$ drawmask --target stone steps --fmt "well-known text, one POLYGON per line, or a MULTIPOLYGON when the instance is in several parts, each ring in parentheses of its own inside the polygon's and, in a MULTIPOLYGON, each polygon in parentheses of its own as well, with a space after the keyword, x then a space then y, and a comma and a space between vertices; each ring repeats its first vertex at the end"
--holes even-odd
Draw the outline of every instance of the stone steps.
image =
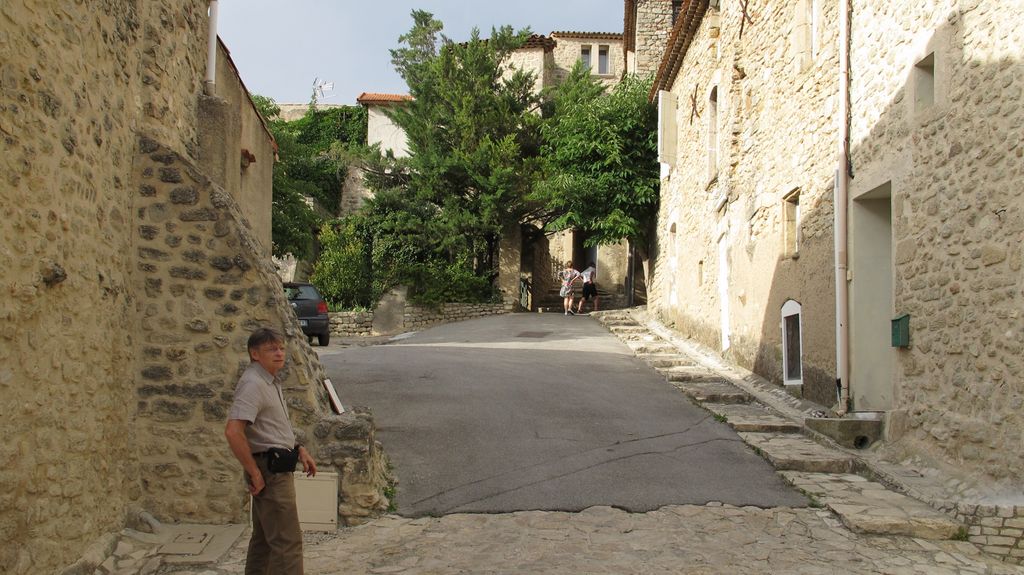
POLYGON ((759 404, 736 404, 704 403, 703 407, 716 414, 725 418, 727 424, 738 432, 779 433, 798 433, 801 429, 800 425, 788 419, 774 413, 759 404))
POLYGON ((785 433, 763 433, 741 432, 740 437, 774 466, 779 471, 799 471, 819 473, 851 473, 854 469, 854 458, 836 450, 827 448, 799 434, 785 433))
POLYGON ((673 382, 673 386, 698 403, 729 404, 745 404, 751 401, 751 396, 730 383, 722 381, 714 382, 673 382))
POLYGON ((832 510, 849 529, 856 532, 883 535, 900 535, 923 539, 944 540, 953 538, 963 529, 963 525, 917 500, 902 494, 891 491, 884 486, 857 475, 795 472, 781 472, 784 479, 798 489, 832 510))
POLYGON ((669 344, 662 342, 648 342, 626 341, 626 345, 632 349, 635 354, 639 356, 660 355, 674 352, 675 348, 669 344))
POLYGON ((677 365, 669 367, 659 367, 655 369, 666 378, 668 382, 676 383, 699 382, 707 383, 722 382, 722 377, 714 372, 702 367, 691 365, 677 365))
POLYGON ((695 363, 688 357, 675 353, 669 353, 667 354, 650 354, 643 357, 642 359, 651 366, 655 368, 686 367, 695 367, 695 363))

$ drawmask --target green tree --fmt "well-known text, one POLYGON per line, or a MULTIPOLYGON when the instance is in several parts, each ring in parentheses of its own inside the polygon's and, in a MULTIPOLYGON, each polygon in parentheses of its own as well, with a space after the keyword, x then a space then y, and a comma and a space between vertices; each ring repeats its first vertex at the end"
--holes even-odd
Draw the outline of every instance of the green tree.
POLYGON ((606 244, 628 239, 646 255, 652 223, 658 211, 659 169, 657 161, 657 115, 655 107, 647 100, 651 80, 627 76, 608 94, 591 77, 589 70, 578 64, 564 83, 551 91, 548 109, 552 112, 542 127, 543 141, 542 154, 545 159, 545 178, 538 184, 535 199, 546 208, 547 228, 555 231, 572 228, 587 232, 589 245, 606 244))
POLYGON ((316 238, 315 234, 324 216, 336 215, 339 204, 341 187, 351 155, 364 146, 366 135, 366 110, 360 106, 353 106, 324 109, 317 108, 315 98, 303 118, 293 122, 285 122, 280 117, 280 109, 272 98, 253 94, 253 102, 265 121, 278 146, 278 161, 274 167, 272 228, 273 254, 280 256, 290 253, 301 259, 310 258, 316 238))
POLYGON ((539 167, 539 97, 533 92, 534 76, 508 67, 509 55, 527 39, 529 30, 514 32, 511 27, 494 28, 489 39, 482 39, 476 29, 468 42, 455 43, 441 35, 442 25, 429 12, 413 11, 414 28, 400 38, 401 46, 391 52, 393 64, 406 81, 414 99, 388 113, 407 136, 409 157, 400 160, 384 157, 369 167, 368 183, 378 196, 367 208, 367 213, 382 217, 381 209, 391 218, 373 237, 391 247, 388 253, 415 253, 415 259, 398 265, 375 265, 374 273, 401 268, 402 279, 411 283, 416 297, 432 299, 432 294, 462 292, 449 284, 484 285, 489 298, 491 280, 495 279, 498 242, 505 226, 518 224, 528 209, 527 199, 539 167), (390 225, 399 221, 398 212, 418 224, 414 227, 390 225), (407 243, 416 249, 398 249, 407 243))

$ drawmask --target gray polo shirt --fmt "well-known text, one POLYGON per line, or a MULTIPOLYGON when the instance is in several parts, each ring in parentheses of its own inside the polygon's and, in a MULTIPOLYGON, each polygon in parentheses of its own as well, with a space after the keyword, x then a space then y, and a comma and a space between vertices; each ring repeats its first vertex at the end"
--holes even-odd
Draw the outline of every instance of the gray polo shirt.
POLYGON ((244 431, 253 453, 263 452, 272 447, 291 449, 295 444, 294 434, 280 386, 274 382, 274 377, 256 362, 252 362, 244 371, 235 390, 233 402, 227 418, 249 422, 244 431))

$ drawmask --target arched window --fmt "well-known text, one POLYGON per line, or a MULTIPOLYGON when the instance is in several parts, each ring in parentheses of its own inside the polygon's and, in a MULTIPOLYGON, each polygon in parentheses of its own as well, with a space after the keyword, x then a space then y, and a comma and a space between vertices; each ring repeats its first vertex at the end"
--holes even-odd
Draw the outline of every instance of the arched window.
POLYGON ((782 343, 783 351, 783 381, 786 386, 802 386, 802 323, 801 304, 793 300, 787 300, 781 310, 782 343))

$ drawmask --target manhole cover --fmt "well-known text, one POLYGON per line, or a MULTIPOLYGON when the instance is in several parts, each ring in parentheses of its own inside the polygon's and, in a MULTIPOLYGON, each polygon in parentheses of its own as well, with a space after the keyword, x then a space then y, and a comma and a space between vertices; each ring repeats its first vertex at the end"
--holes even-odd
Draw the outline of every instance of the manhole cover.
POLYGON ((525 338, 542 338, 547 336, 553 332, 547 331, 528 331, 524 332, 521 332, 514 337, 525 338))

